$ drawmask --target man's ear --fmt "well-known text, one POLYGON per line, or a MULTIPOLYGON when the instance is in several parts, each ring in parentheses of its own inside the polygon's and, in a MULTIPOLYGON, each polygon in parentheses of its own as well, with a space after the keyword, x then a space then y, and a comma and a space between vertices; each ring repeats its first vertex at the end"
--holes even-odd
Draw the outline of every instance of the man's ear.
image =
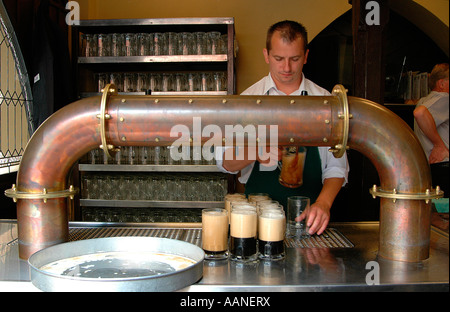
POLYGON ((263 53, 265 60, 266 63, 269 64, 269 53, 267 49, 265 47, 263 50, 263 53))
POLYGON ((307 49, 305 53, 304 64, 308 63, 307 62, 308 57, 309 53, 309 49, 307 49))

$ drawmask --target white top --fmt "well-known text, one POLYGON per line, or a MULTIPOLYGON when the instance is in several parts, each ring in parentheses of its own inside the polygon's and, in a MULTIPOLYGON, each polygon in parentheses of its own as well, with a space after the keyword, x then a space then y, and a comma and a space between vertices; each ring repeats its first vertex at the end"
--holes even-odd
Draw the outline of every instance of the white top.
MULTIPOLYGON (((436 125, 436 128, 446 147, 449 148, 449 94, 445 92, 431 91, 429 95, 425 97, 420 99, 416 107, 425 106, 433 117, 436 125)), ((433 144, 426 136, 418 126, 416 121, 414 119, 414 131, 420 142, 426 154, 428 159, 433 148, 433 144)), ((447 161, 450 159, 446 158, 442 161, 447 161)))
MULTIPOLYGON (((347 184, 348 178, 349 167, 346 153, 340 158, 335 158, 333 154, 328 151, 330 147, 318 147, 318 151, 320 156, 322 168, 322 182, 328 178, 345 178, 343 185, 347 184)), ((278 90, 270 74, 265 77, 244 91, 241 95, 286 95, 286 94, 278 90)), ((307 91, 308 95, 325 96, 331 95, 328 91, 309 80, 302 74, 303 76, 299 89, 289 95, 301 95, 301 91, 307 91)), ((236 174, 239 172, 230 172, 223 168, 223 153, 227 147, 216 147, 216 158, 217 166, 221 172, 236 174)), ((247 182, 253 169, 254 162, 241 170, 241 175, 238 180, 244 184, 247 182)))

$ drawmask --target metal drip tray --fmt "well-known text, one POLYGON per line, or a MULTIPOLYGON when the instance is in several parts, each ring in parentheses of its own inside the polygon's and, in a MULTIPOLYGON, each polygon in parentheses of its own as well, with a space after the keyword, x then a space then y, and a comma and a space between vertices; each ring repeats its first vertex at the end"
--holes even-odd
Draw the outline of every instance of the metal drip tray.
POLYGON ((69 228, 69 241, 75 241, 95 238, 114 237, 151 237, 173 239, 188 242, 201 248, 201 229, 159 228, 149 228, 127 227, 98 227, 94 228, 88 227, 69 228))
POLYGON ((38 288, 44 291, 173 291, 190 285, 201 279, 203 272, 204 253, 201 248, 180 240, 154 237, 134 237, 108 237, 79 240, 48 247, 33 254, 28 260, 31 270, 31 282, 38 288))
MULTIPOLYGON (((169 238, 184 241, 195 245, 201 247, 202 243, 201 238, 201 228, 152 228, 130 227, 75 227, 69 229, 69 240, 72 241, 96 238, 109 237, 120 237, 133 236, 146 237, 169 238)), ((300 239, 285 238, 285 243, 286 247, 291 248, 353 248, 354 246, 344 235, 334 228, 327 228, 322 235, 313 235, 300 239)))

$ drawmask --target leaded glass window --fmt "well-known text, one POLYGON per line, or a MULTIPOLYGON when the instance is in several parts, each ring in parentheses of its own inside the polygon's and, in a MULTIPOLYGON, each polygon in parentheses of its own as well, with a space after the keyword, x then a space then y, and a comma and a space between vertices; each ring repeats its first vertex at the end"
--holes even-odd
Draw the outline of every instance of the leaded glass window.
POLYGON ((32 98, 30 86, 22 55, 13 29, 1 0, 0 2, 0 108, 0 174, 3 174, 17 171, 23 152, 33 130, 30 118, 30 110, 32 98))

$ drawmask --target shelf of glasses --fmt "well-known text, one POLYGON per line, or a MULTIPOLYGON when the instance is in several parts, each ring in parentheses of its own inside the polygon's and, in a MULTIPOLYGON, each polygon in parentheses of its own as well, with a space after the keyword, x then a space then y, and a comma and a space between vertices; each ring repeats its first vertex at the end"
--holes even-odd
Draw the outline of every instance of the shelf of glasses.
POLYGON ((106 64, 115 63, 113 64, 122 63, 170 63, 193 62, 227 62, 228 58, 226 54, 217 54, 215 55, 178 55, 138 56, 113 56, 101 57, 97 56, 91 57, 78 57, 78 64, 106 64))
POLYGON ((197 17, 191 18, 159 18, 137 19, 108 19, 86 20, 79 20, 79 27, 101 27, 122 26, 120 27, 129 26, 155 26, 162 25, 166 26, 177 25, 221 25, 219 24, 229 25, 234 24, 234 17, 197 17))
POLYGON ((79 164, 79 171, 105 171, 128 172, 220 172, 216 165, 138 165, 140 164, 131 165, 105 164, 79 164))
MULTIPOLYGON (((227 95, 227 91, 173 91, 163 92, 155 91, 157 92, 152 92, 151 95, 174 96, 193 96, 210 95, 214 96, 215 95, 227 95)), ((96 96, 100 96, 103 94, 99 92, 83 92, 79 94, 81 98, 84 98, 96 96)), ((117 94, 122 95, 146 95, 146 93, 144 92, 120 92, 117 94)))
POLYGON ((224 201, 166 201, 144 200, 121 200, 113 199, 115 200, 95 199, 80 199, 80 206, 87 207, 119 207, 142 208, 224 208, 224 201))

